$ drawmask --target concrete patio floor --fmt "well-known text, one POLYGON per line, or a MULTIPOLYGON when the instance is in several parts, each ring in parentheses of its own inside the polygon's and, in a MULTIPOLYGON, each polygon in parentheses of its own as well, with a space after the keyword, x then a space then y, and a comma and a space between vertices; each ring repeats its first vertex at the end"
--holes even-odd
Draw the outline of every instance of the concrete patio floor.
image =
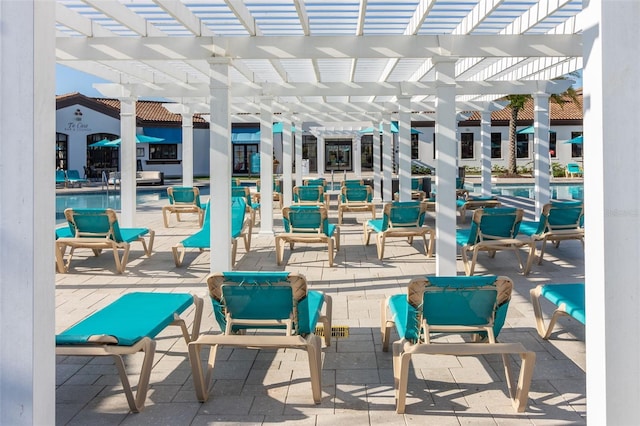
MULTIPOLYGON (((276 350, 222 349, 218 353, 210 401, 201 404, 196 399, 185 344, 178 329, 169 328, 159 335, 145 411, 138 414, 130 413, 114 364, 108 357, 57 357, 56 425, 204 425, 289 423, 306 425, 367 424, 409 425, 414 424, 581 424, 586 423, 584 326, 572 319, 562 319, 551 340, 544 341, 536 334, 529 290, 539 283, 584 281, 584 255, 579 241, 564 241, 559 248, 549 247, 542 265, 535 264, 527 278, 518 273, 514 254, 500 251, 493 259, 481 253, 475 274, 507 275, 515 284, 506 324, 499 338, 504 342, 521 342, 538 355, 526 413, 515 413, 510 405, 500 357, 417 356, 413 358, 405 415, 395 414, 391 352, 382 352, 380 333, 380 302, 390 295, 405 292, 411 277, 435 273, 435 258, 426 258, 419 240, 410 245, 403 239, 388 242, 383 262, 377 259, 375 244, 363 245, 361 224, 370 217, 364 213, 346 213, 341 230, 342 242, 333 267, 328 266, 326 249, 319 245, 298 244, 293 252, 285 249, 286 266, 276 266, 273 236, 259 234, 259 227, 254 228, 251 251, 247 254, 239 244, 237 270, 286 270, 305 274, 312 289, 325 291, 333 297, 333 326, 349 326, 348 338, 334 338, 330 347, 323 347, 322 404, 313 404, 306 353, 298 350, 276 350)), ((187 251, 183 267, 175 267, 170 248, 198 229, 194 215, 185 217, 185 221, 164 229, 160 212, 163 200, 138 209, 137 225, 156 229, 154 252, 148 259, 134 243, 126 273, 118 276, 110 252, 95 258, 90 251, 77 251, 69 273, 56 275, 56 329, 58 333, 129 291, 191 292, 206 297, 205 278, 209 271, 209 252, 187 251)), ((209 300, 205 299, 202 332, 218 332, 209 300)), ((528 218, 533 219, 531 199, 501 199, 506 204, 527 208, 528 218)), ((132 355, 125 360, 132 372, 139 371, 140 355, 132 355)), ((281 231, 281 216, 275 212, 274 231, 281 231)), ((335 200, 331 210, 331 221, 338 222, 335 200)), ((189 324, 193 319, 193 309, 186 312, 189 324)), ((463 274, 462 262, 458 259, 458 274, 463 274)), ((547 315, 552 306, 544 305, 547 315)), ((135 384, 137 375, 129 377, 135 384)))

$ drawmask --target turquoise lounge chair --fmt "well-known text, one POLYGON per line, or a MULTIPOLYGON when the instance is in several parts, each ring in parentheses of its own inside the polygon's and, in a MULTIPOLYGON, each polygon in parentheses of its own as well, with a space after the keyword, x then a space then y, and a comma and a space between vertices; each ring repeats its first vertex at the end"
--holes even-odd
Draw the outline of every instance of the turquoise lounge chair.
POLYGON ((333 266, 334 254, 334 246, 337 252, 340 248, 340 230, 339 226, 329 223, 327 209, 323 206, 307 206, 296 206, 286 207, 282 209, 284 232, 277 234, 275 239, 277 264, 282 265, 284 254, 284 245, 288 242, 292 251, 296 242, 307 243, 320 243, 327 244, 328 250, 329 267, 333 266))
POLYGON ((83 183, 88 183, 87 179, 81 178, 81 177, 78 170, 68 170, 66 173, 67 177, 68 185, 73 186, 78 185, 78 187, 81 187, 83 183))
POLYGON ((310 185, 308 186, 296 186, 292 188, 293 203, 299 205, 308 205, 325 206, 328 210, 329 206, 329 194, 325 193, 324 185, 310 185))
POLYGON ((583 176, 583 172, 581 167, 576 163, 568 163, 566 166, 565 172, 565 176, 568 177, 581 177, 583 176))
POLYGON ((136 292, 126 294, 56 336, 56 354, 63 356, 110 356, 114 359, 130 409, 134 414, 143 410, 149 385, 150 374, 152 370, 156 344, 155 337, 170 325, 176 325, 180 327, 186 343, 196 339, 199 333, 202 314, 203 300, 195 295, 181 293, 136 292), (135 397, 130 384, 122 355, 133 354, 142 351, 144 354, 135 397), (179 316, 192 305, 196 307, 193 321, 192 332, 188 331, 185 321, 179 316))
MULTIPOLYGON (((423 178, 411 178, 411 199, 414 200, 423 201, 426 197, 426 193, 423 189, 423 178)), ((400 196, 399 191, 394 194, 394 200, 399 202, 400 196)))
POLYGON ((405 294, 394 295, 381 303, 381 327, 383 352, 388 350, 391 328, 395 327, 400 340, 393 343, 393 369, 396 388, 396 413, 404 413, 405 409, 409 367, 412 356, 417 354, 466 356, 471 355, 500 354, 504 363, 507 385, 514 409, 518 412, 525 411, 535 362, 535 352, 529 351, 520 343, 497 343, 497 338, 504 323, 513 287, 513 281, 506 277, 489 276, 473 277, 454 276, 417 278, 411 281, 405 294), (472 335, 472 340, 459 343, 449 343, 448 338, 442 343, 432 340, 433 333, 472 335), (518 383, 514 388, 509 355, 518 355, 522 362, 518 383))
POLYGON ((530 294, 536 320, 536 327, 539 335, 545 340, 549 338, 558 319, 563 316, 570 316, 584 325, 586 324, 585 305, 585 283, 555 284, 549 284, 539 285, 530 290, 530 294), (541 298, 545 298, 557 307, 554 311, 547 327, 543 317, 540 300, 541 298))
POLYGON ((343 214, 345 212, 358 212, 367 211, 371 212, 373 220, 376 218, 376 207, 372 200, 373 200, 373 192, 371 187, 367 185, 353 185, 349 186, 342 186, 338 201, 338 224, 342 224, 343 214))
MULTIPOLYGON (((241 238, 243 239, 246 252, 250 252, 251 236, 251 224, 250 219, 245 220, 246 209, 246 205, 244 197, 232 197, 231 218, 232 259, 232 265, 235 265, 237 249, 237 240, 241 238)), ((187 248, 199 249, 201 252, 207 249, 211 249, 210 229, 211 223, 210 201, 205 204, 204 221, 201 230, 183 240, 172 248, 175 265, 179 267, 183 262, 185 254, 187 248)))
POLYGON ((62 185, 62 186, 66 187, 67 185, 67 178, 66 174, 64 170, 56 170, 56 186, 62 185))
POLYGON ((245 199, 246 208, 246 212, 250 213, 251 223, 251 227, 254 227, 256 224, 256 212, 260 212, 260 204, 253 201, 251 195, 249 187, 241 186, 237 186, 233 185, 232 188, 232 197, 239 197, 245 199))
POLYGON ((435 231, 429 227, 424 225, 424 221, 427 208, 427 203, 416 201, 403 202, 393 201, 395 202, 385 204, 383 210, 383 218, 369 220, 363 224, 363 228, 365 245, 369 244, 371 234, 375 232, 378 258, 383 259, 386 240, 390 238, 402 237, 408 239, 409 244, 413 244, 413 237, 423 237, 425 256, 432 257, 435 238, 435 231), (427 233, 430 238, 428 244, 426 238, 427 233))
POLYGON ((68 272, 75 249, 80 248, 87 248, 92 250, 97 257, 105 249, 113 250, 117 273, 124 273, 128 260, 130 248, 130 243, 137 241, 142 243, 145 254, 150 257, 153 246, 155 231, 145 228, 120 228, 116 213, 113 209, 75 209, 67 208, 64 212, 69 228, 69 235, 56 230, 56 260, 58 272, 64 273, 68 272), (66 263, 63 258, 68 247, 70 249, 66 263), (144 239, 148 235, 148 243, 144 239), (122 257, 118 254, 122 250, 122 257))
MULTIPOLYGON (((277 201, 280 209, 282 209, 283 203, 283 198, 281 185, 279 180, 275 179, 274 178, 272 192, 273 201, 277 201)), ((256 188, 255 201, 260 204, 261 196, 261 187, 260 180, 256 180, 256 188)))
POLYGON ((308 290, 306 278, 302 275, 286 272, 218 272, 209 276, 207 280, 214 316, 223 334, 209 335, 202 335, 196 340, 189 343, 189 354, 197 397, 202 403, 208 399, 210 385, 218 348, 225 346, 273 349, 282 348, 295 348, 307 350, 313 399, 316 404, 320 404, 322 395, 321 378, 321 338, 314 334, 318 321, 323 323, 326 346, 330 345, 331 315, 331 297, 318 291, 308 290), (206 369, 202 368, 201 349, 206 346, 210 348, 206 369), (260 330, 260 333, 247 333, 246 330, 260 330), (324 304, 325 314, 321 313, 324 304))
POLYGON ((540 252, 538 259, 538 264, 542 263, 543 258, 547 241, 552 241, 557 248, 562 240, 579 240, 584 248, 584 206, 582 201, 565 201, 556 200, 544 205, 539 221, 522 221, 519 231, 520 234, 526 235, 536 242, 542 241, 540 252))
POLYGON ((468 193, 460 198, 456 198, 456 205, 460 215, 461 222, 464 223, 466 220, 466 214, 467 210, 471 210, 471 211, 482 208, 491 208, 500 207, 501 205, 496 196, 469 195, 468 193))
POLYGON ((513 250, 518 260, 520 268, 524 275, 528 275, 535 252, 535 241, 518 239, 517 236, 524 213, 522 209, 497 207, 489 209, 479 209, 474 211, 471 227, 467 229, 457 229, 456 234, 457 244, 461 246, 461 253, 466 275, 473 275, 477 260, 477 256, 480 251, 487 251, 493 258, 497 250, 513 250), (529 252, 526 264, 523 265, 519 251, 523 247, 529 247, 529 252), (472 252, 472 258, 470 263, 468 257, 468 252, 472 252))
POLYGON ((365 184, 364 183, 363 179, 346 179, 348 180, 343 180, 341 183, 341 188, 346 186, 347 187, 355 186, 356 187, 362 186, 365 184))
POLYGON ((179 223, 181 220, 180 214, 189 213, 196 213, 198 216, 198 223, 201 228, 203 224, 204 214, 204 210, 201 204, 199 189, 196 187, 184 187, 172 186, 167 188, 169 204, 162 207, 163 222, 165 227, 169 227, 169 219, 171 214, 175 214, 179 223))

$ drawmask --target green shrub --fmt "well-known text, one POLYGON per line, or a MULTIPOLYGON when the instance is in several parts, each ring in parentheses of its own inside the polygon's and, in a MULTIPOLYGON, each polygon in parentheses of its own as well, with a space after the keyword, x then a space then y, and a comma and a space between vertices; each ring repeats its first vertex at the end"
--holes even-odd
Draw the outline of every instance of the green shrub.
POLYGON ((412 174, 415 175, 429 175, 431 174, 431 170, 427 167, 418 166, 416 165, 412 165, 412 174))

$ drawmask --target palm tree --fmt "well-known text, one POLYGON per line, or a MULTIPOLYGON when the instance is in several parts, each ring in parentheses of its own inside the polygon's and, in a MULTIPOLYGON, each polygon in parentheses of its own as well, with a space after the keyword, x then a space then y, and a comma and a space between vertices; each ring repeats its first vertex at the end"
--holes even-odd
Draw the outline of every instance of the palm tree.
MULTIPOLYGON (((516 162, 517 158, 517 136, 516 131, 518 114, 524 107, 526 103, 532 99, 532 95, 509 95, 504 98, 510 103, 507 107, 511 108, 511 115, 509 123, 509 141, 508 174, 515 175, 517 172, 517 166, 516 162)), ((572 101, 577 101, 577 95, 573 87, 569 87, 566 91, 561 94, 554 94, 550 95, 550 102, 556 103, 562 107, 564 103, 572 101)), ((564 76, 558 79, 566 79, 564 76)))

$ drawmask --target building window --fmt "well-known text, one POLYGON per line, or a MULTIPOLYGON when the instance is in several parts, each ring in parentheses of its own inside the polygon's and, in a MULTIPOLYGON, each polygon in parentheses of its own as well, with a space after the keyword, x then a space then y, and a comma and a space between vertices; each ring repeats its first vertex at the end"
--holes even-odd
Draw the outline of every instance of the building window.
POLYGON ((361 138, 361 169, 367 171, 373 170, 373 135, 363 135, 361 138))
POLYGON ((307 135, 303 135, 302 148, 302 159, 309 159, 309 172, 317 172, 317 139, 315 136, 307 135))
POLYGON ((411 134, 411 159, 419 159, 419 145, 418 134, 411 134))
POLYGON ((516 149, 517 153, 516 158, 529 158, 529 134, 516 134, 517 138, 516 149))
POLYGON ((496 133, 491 133, 491 158, 494 159, 498 159, 502 158, 502 134, 498 132, 496 133))
POLYGON ((68 167, 68 135, 61 133, 56 133, 56 168, 66 170, 68 167))
POLYGON ((461 159, 474 159, 474 142, 473 133, 461 133, 461 159))
POLYGON ((145 155, 145 151, 144 147, 139 147, 135 149, 137 150, 136 151, 137 157, 144 157, 145 155))
POLYGON ((155 144, 149 146, 149 158, 152 160, 174 160, 178 158, 178 153, 177 144, 155 144))
MULTIPOLYGON (((571 146, 571 157, 573 158, 582 157, 583 155, 583 149, 582 144, 578 144, 572 143, 571 146)), ((582 132, 573 132, 572 131, 571 136, 572 139, 582 135, 584 133, 582 132)))
POLYGON ((556 145, 557 137, 556 133, 550 133, 549 148, 550 157, 553 158, 557 158, 557 152, 556 145))
POLYGON ((117 146, 113 147, 93 147, 92 144, 105 140, 111 141, 119 138, 119 136, 117 135, 105 133, 96 133, 87 136, 87 164, 86 166, 89 172, 88 175, 95 176, 99 176, 102 171, 114 171, 118 170, 119 164, 119 149, 117 146))

